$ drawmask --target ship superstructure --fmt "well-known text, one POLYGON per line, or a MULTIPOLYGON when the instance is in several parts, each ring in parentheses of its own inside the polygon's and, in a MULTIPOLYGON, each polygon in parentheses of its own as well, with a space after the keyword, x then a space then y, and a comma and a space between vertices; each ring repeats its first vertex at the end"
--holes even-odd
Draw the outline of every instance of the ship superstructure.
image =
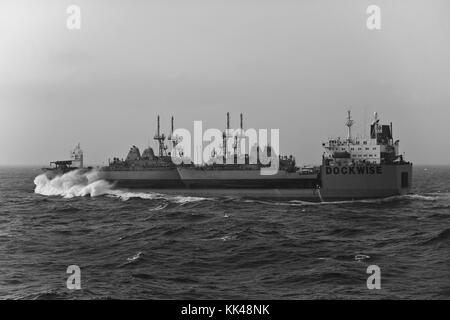
POLYGON ((354 138, 351 133, 351 128, 354 123, 349 110, 346 122, 348 134, 346 139, 336 138, 330 139, 322 145, 325 149, 321 168, 320 181, 321 189, 317 190, 323 199, 345 199, 374 198, 405 194, 409 192, 412 182, 412 164, 405 161, 399 151, 399 140, 394 140, 392 122, 388 125, 381 124, 377 113, 374 113, 374 117, 370 127, 370 139, 354 138))
POLYGON ((59 160, 50 162, 50 167, 42 168, 42 170, 55 175, 59 174, 63 174, 70 171, 84 168, 84 162, 83 164, 84 157, 83 152, 81 148, 80 143, 78 143, 73 150, 70 151, 70 159, 66 160, 59 160))
POLYGON ((346 125, 348 128, 348 136, 344 139, 341 138, 329 139, 326 143, 322 143, 327 153, 324 156, 325 162, 330 161, 336 162, 342 164, 369 163, 373 164, 388 163, 401 159, 402 157, 399 153, 399 140, 393 141, 392 124, 388 125, 381 125, 377 113, 374 113, 374 119, 370 126, 370 139, 356 137, 352 137, 351 130, 355 120, 352 120, 350 111, 348 111, 346 125))
MULTIPOLYGON (((131 147, 125 160, 115 157, 109 161, 108 166, 100 168, 100 178, 113 182, 120 187, 135 188, 172 187, 183 186, 180 179, 176 166, 173 162, 170 153, 167 152, 168 148, 165 144, 166 136, 161 130, 160 125, 160 118, 158 115, 157 120, 157 130, 153 140, 157 140, 158 148, 158 155, 150 146, 143 150, 141 155, 139 148, 135 146, 131 147)), ((173 116, 171 122, 172 133, 168 137, 175 147, 177 141, 177 137, 173 136, 173 116)))

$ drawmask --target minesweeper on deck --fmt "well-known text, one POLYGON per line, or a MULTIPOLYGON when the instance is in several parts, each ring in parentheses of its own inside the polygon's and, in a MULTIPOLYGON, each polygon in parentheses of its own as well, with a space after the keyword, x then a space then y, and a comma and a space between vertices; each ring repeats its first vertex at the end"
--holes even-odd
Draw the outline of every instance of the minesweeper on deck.
MULTIPOLYGON (((279 156, 279 169, 275 175, 261 175, 260 169, 265 166, 258 161, 250 164, 250 154, 243 155, 245 159, 239 163, 234 155, 234 163, 219 164, 215 163, 201 165, 187 164, 175 165, 165 143, 166 136, 161 133, 159 115, 157 123, 157 132, 154 138, 158 143, 158 155, 149 146, 141 153, 135 145, 131 148, 125 161, 115 158, 108 165, 99 169, 99 177, 113 183, 117 187, 129 188, 170 189, 186 189, 195 194, 215 190, 216 194, 235 191, 242 195, 270 197, 282 197, 310 201, 325 201, 380 198, 409 193, 412 182, 412 164, 405 161, 399 151, 399 141, 393 138, 392 123, 388 125, 381 124, 376 112, 370 127, 370 139, 353 137, 351 129, 354 123, 349 110, 345 124, 348 128, 347 138, 333 138, 322 144, 325 150, 321 165, 316 167, 298 167, 293 156, 279 156)), ((180 138, 173 135, 173 116, 169 138, 175 148, 180 138)), ((67 166, 68 162, 64 162, 63 173, 80 167, 67 166)), ((82 152, 78 145, 77 159, 82 159, 82 152)), ((229 113, 227 115, 227 129, 230 129, 229 113)), ((227 155, 226 142, 222 155, 227 155)), ((243 129, 243 118, 241 113, 241 129, 243 129)), ((269 146, 268 155, 272 151, 269 146)), ((224 130, 224 140, 226 135, 224 130)))

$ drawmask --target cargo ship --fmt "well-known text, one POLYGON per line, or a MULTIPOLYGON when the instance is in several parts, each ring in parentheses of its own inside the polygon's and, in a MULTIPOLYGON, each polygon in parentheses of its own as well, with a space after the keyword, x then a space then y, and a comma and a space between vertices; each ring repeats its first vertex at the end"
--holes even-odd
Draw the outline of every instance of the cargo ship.
MULTIPOLYGON (((157 129, 154 139, 158 144, 157 155, 150 146, 141 153, 138 147, 132 145, 125 159, 114 158, 109 160, 109 164, 98 169, 98 177, 113 183, 117 188, 164 189, 168 192, 183 192, 195 195, 212 193, 217 194, 232 194, 267 197, 288 198, 309 201, 327 201, 379 198, 408 194, 412 184, 412 164, 404 160, 399 151, 399 140, 394 141, 392 124, 381 124, 376 112, 370 126, 370 135, 368 139, 352 136, 352 128, 354 121, 349 110, 345 122, 348 132, 346 138, 332 138, 322 144, 324 149, 321 166, 298 167, 295 158, 291 156, 276 155, 267 145, 267 154, 278 159, 278 169, 275 174, 267 175, 261 174, 261 170, 269 165, 260 162, 258 148, 252 148, 249 154, 236 153, 236 141, 234 153, 230 152, 225 141, 230 125, 229 112, 227 116, 227 130, 223 132, 224 141, 221 152, 222 164, 215 162, 198 165, 191 162, 175 165, 171 155, 181 138, 174 135, 174 121, 172 116, 171 123, 171 134, 166 138, 173 144, 171 153, 165 143, 166 137, 161 131, 159 115, 157 119, 157 129), (248 161, 252 158, 252 152, 257 152, 257 162, 248 161)), ((50 168, 42 168, 52 176, 78 169, 85 170, 93 169, 83 167, 83 154, 79 144, 72 153, 72 159, 52 162, 50 168)), ((241 130, 243 130, 243 118, 241 113, 241 130)))
MULTIPOLYGON (((399 140, 394 141, 392 125, 381 125, 376 112, 370 127, 370 139, 353 137, 351 130, 354 123, 349 110, 345 124, 349 132, 346 138, 333 138, 322 144, 324 151, 321 165, 316 167, 297 167, 293 156, 279 156, 279 165, 277 173, 272 175, 261 175, 261 170, 265 165, 259 163, 248 163, 249 155, 245 153, 243 162, 237 163, 237 156, 233 154, 235 162, 229 163, 224 158, 223 165, 217 163, 198 165, 192 163, 175 165, 164 143, 165 135, 160 133, 159 116, 157 133, 154 138, 159 144, 159 154, 155 156, 152 148, 147 148, 141 155, 138 148, 133 145, 125 160, 114 159, 109 165, 100 169, 101 178, 115 183, 117 187, 158 189, 163 188, 192 190, 189 193, 205 193, 226 189, 223 193, 235 192, 241 195, 257 195, 267 197, 271 196, 292 198, 309 201, 325 201, 376 198, 407 194, 412 185, 412 164, 405 161, 399 151, 399 140)), ((174 147, 178 141, 170 136, 174 147)), ((229 129, 229 114, 227 114, 227 129, 229 129)), ((227 156, 227 150, 223 150, 223 155, 227 156)))
POLYGON ((210 188, 220 188, 241 189, 241 193, 247 193, 267 196, 290 197, 311 201, 354 200, 358 199, 377 198, 407 194, 410 189, 412 181, 412 164, 404 161, 403 156, 399 154, 399 140, 394 141, 392 133, 392 125, 381 125, 376 112, 370 127, 370 139, 352 137, 351 130, 354 123, 349 110, 345 124, 348 129, 347 138, 333 138, 322 144, 325 150, 322 159, 322 163, 319 167, 306 169, 295 167, 295 158, 279 157, 279 171, 273 175, 261 175, 259 170, 262 165, 242 165, 234 164, 228 165, 181 166, 177 167, 181 179, 187 188, 205 189, 210 188), (255 189, 267 189, 264 193, 255 189))

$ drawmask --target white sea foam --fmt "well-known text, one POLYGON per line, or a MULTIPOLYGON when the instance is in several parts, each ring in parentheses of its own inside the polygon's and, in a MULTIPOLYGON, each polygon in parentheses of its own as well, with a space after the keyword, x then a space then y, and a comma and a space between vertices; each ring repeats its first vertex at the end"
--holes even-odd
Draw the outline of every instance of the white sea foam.
POLYGON ((131 263, 141 258, 142 252, 138 252, 138 253, 133 256, 134 257, 127 258, 127 262, 130 263, 131 263))
POLYGON ((358 254, 356 255, 355 255, 354 259, 357 261, 362 261, 368 259, 370 259, 370 256, 362 254, 358 254))
POLYGON ((151 200, 158 199, 165 200, 182 205, 183 204, 207 200, 209 198, 175 195, 168 195, 152 192, 136 192, 117 189, 113 189, 113 185, 105 180, 99 179, 99 175, 97 171, 93 170, 88 172, 84 172, 80 170, 75 170, 53 178, 49 178, 45 173, 38 176, 34 179, 35 189, 35 193, 47 196, 61 196, 65 198, 88 196, 94 197, 102 195, 118 198, 124 201, 134 198, 146 199, 151 200))
POLYGON ((35 193, 48 196, 61 196, 67 198, 90 195, 94 197, 99 195, 108 194, 111 190, 112 184, 98 178, 98 173, 95 171, 84 173, 78 169, 61 175, 57 176, 52 179, 45 174, 41 174, 34 179, 35 186, 35 193))

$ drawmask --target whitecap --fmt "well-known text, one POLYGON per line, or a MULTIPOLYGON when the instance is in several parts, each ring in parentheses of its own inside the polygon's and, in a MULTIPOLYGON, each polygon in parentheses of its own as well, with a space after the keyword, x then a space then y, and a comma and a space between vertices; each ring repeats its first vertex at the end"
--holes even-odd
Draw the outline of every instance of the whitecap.
POLYGON ((138 253, 133 256, 134 257, 127 258, 127 262, 130 263, 131 263, 139 259, 140 257, 141 259, 142 253, 143 252, 138 252, 138 253))
POLYGON ((355 255, 354 259, 357 261, 362 261, 368 259, 370 259, 370 256, 362 254, 358 254, 356 255, 355 255))

